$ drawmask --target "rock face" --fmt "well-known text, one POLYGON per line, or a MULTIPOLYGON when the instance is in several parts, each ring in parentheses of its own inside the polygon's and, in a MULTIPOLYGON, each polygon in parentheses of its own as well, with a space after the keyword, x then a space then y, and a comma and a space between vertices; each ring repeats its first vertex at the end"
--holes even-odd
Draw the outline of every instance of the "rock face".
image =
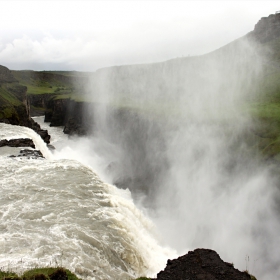
POLYGON ((45 122, 50 122, 50 126, 61 126, 65 125, 66 120, 67 116, 67 109, 69 105, 69 99, 52 99, 48 101, 47 106, 48 110, 46 111, 45 118, 45 122))
POLYGON ((44 108, 45 110, 47 109, 47 105, 50 100, 54 98, 53 97, 51 94, 40 94, 34 95, 36 94, 30 94, 32 95, 28 95, 28 101, 31 106, 30 107, 30 114, 32 117, 35 116, 44 115, 45 113, 45 111, 36 109, 37 108, 44 108))
POLYGON ((280 37, 280 12, 277 12, 279 13, 269 15, 268 17, 263 17, 255 26, 254 30, 252 34, 260 43, 264 43, 278 38, 280 37))
POLYGON ((3 82, 9 83, 13 82, 17 81, 16 80, 11 73, 11 71, 6 67, 0 65, 0 83, 3 82))
POLYGON ((48 144, 50 143, 50 135, 49 135, 47 130, 45 130, 41 129, 40 125, 33 120, 33 119, 29 117, 25 109, 25 106, 18 106, 14 108, 13 112, 9 117, 1 119, 0 117, 0 122, 3 122, 8 124, 24 126, 28 127, 32 129, 38 134, 39 134, 44 141, 48 144))
POLYGON ((186 255, 182 256, 177 259, 173 260, 168 260, 167 265, 164 271, 159 272, 157 276, 157 280, 177 280, 181 279, 196 280, 250 280, 251 276, 245 272, 241 272, 234 268, 232 264, 224 262, 215 251, 207 249, 198 249, 189 252, 186 255))
POLYGON ((44 157, 41 152, 40 150, 34 150, 24 149, 22 150, 21 150, 19 155, 17 156, 20 157, 24 157, 30 159, 37 159, 41 158, 40 159, 44 158, 44 157))
POLYGON ((72 134, 81 135, 86 135, 93 131, 92 130, 92 129, 94 125, 94 121, 93 112, 95 111, 95 107, 93 104, 84 102, 78 102, 71 100, 70 100, 68 105, 65 123, 65 126, 63 131, 65 134, 74 135, 72 134))
POLYGON ((94 106, 92 104, 85 102, 79 102, 69 99, 50 99, 47 104, 47 109, 45 113, 45 122, 50 122, 50 126, 64 126, 64 130, 63 130, 65 134, 74 135, 85 135, 90 132, 93 125, 93 119, 92 115, 94 110, 93 109, 94 106))

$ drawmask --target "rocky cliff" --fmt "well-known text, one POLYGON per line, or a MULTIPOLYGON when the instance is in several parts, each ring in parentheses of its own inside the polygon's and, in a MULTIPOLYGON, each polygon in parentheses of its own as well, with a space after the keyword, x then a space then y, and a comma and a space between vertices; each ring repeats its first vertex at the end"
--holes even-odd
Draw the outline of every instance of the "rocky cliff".
POLYGON ((27 98, 27 87, 20 85, 14 77, 9 69, 3 66, 0 66, 0 122, 4 122, 9 124, 25 126, 30 128, 37 132, 47 144, 50 142, 50 136, 47 131, 40 128, 40 125, 33 121, 30 116, 30 109, 29 102, 27 98))
POLYGON ((53 98, 47 101, 46 107, 45 118, 45 122, 50 122, 50 126, 64 126, 64 133, 71 135, 85 135, 91 132, 94 125, 93 111, 94 111, 92 104, 87 102, 80 102, 73 100, 69 98, 53 98))
POLYGON ((280 13, 278 12, 279 13, 272 14, 267 17, 265 17, 261 18, 257 24, 256 24, 252 34, 259 42, 264 43, 280 38, 280 13))
POLYGON ((10 70, 6 67, 0 65, 0 83, 9 83, 16 82, 16 80, 13 75, 12 75, 10 70))

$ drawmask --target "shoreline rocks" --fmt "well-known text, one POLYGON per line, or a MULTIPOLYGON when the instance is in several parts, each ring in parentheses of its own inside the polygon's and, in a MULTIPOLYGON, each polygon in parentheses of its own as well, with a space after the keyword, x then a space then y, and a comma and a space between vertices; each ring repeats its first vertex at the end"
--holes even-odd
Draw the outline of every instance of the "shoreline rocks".
POLYGON ((13 147, 30 147, 34 149, 35 149, 35 145, 32 139, 26 138, 18 138, 20 139, 16 139, 6 140, 7 139, 0 140, 0 147, 6 146, 13 147))
POLYGON ((17 139, 13 139, 9 140, 5 139, 0 140, 0 148, 5 146, 15 148, 20 147, 33 148, 31 149, 23 149, 16 155, 15 156, 13 151, 9 157, 15 158, 13 157, 24 157, 30 159, 30 158, 33 159, 44 158, 44 157, 40 150, 35 150, 35 145, 32 139, 26 138, 21 138, 17 139))

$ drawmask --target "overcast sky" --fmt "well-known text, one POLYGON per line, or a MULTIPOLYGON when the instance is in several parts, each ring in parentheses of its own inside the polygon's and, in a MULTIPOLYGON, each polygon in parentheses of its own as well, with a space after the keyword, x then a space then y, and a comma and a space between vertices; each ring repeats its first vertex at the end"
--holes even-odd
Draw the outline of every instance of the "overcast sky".
POLYGON ((0 64, 12 69, 55 70, 70 70, 93 71, 99 68, 116 65, 157 62, 183 56, 204 54, 218 48, 251 31, 259 19, 280 10, 280 1, 210 1, 131 1, 88 1, 84 0, 76 1, 61 1, 55 0, 47 1, 39 0, 28 1, 0 0, 0 64))

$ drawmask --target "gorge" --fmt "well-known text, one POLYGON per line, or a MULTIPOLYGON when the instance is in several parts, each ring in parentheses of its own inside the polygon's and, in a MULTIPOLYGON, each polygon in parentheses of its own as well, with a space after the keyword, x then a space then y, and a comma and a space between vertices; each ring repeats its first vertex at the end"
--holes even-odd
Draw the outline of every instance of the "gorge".
POLYGON ((262 19, 251 33, 211 53, 202 56, 180 58, 160 63, 112 67, 98 70, 94 73, 49 73, 30 71, 11 71, 1 66, 1 140, 30 137, 46 159, 6 158, 6 151, 1 158, 1 243, 0 266, 13 269, 54 264, 65 266, 84 279, 127 279, 144 275, 154 277, 165 266, 167 259, 174 258, 196 248, 209 248, 217 251, 223 259, 241 270, 248 270, 259 279, 276 279, 280 277, 278 248, 279 240, 279 181, 280 123, 279 119, 280 35, 280 13, 262 19), (55 144, 47 134, 46 129, 35 124, 29 117, 33 109, 34 115, 43 112, 51 127, 47 130, 58 134, 55 144), (57 148, 51 152, 35 132, 9 124, 22 125, 37 129, 45 142, 52 144, 57 148), (61 134, 63 129, 71 138, 61 134))

